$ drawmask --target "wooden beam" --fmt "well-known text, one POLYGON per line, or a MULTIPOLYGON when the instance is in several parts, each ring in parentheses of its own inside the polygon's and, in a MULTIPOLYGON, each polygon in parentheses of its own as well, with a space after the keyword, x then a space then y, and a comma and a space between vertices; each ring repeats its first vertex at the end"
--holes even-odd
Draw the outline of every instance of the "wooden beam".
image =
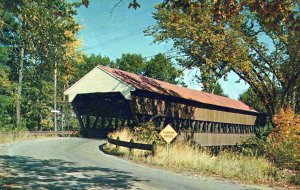
POLYGON ((85 116, 86 120, 86 128, 90 128, 90 116, 88 115, 85 116))
POLYGON ((113 118, 111 116, 109 119, 109 123, 108 126, 109 124, 108 129, 111 129, 112 127, 112 125, 113 121, 112 123, 113 118))
POLYGON ((136 97, 132 97, 132 100, 130 101, 129 102, 130 109, 133 117, 133 119, 135 123, 139 123, 138 117, 137 115, 138 111, 136 107, 137 106, 137 102, 135 102, 139 100, 136 100, 136 97))
POLYGON ((121 120, 121 124, 122 126, 120 127, 124 127, 125 123, 125 118, 122 118, 121 120))
POLYGON ((93 124, 93 129, 95 129, 100 117, 98 116, 97 116, 93 124))
POLYGON ((131 119, 128 117, 126 118, 127 122, 127 125, 129 128, 133 127, 131 125, 131 119))
POLYGON ((159 128, 160 126, 160 129, 162 129, 164 128, 164 125, 166 117, 162 116, 161 116, 159 120, 160 124, 159 128))
POLYGON ((105 127, 106 119, 107 118, 102 116, 101 119, 101 129, 104 129, 105 127))

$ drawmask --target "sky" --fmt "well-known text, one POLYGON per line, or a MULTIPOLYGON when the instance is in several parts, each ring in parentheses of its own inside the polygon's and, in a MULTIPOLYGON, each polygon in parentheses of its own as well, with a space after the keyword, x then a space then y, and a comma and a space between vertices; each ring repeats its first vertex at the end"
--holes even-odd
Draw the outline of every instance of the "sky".
MULTIPOLYGON (((79 38, 81 39, 83 45, 82 49, 89 55, 93 53, 97 55, 107 56, 112 60, 120 58, 122 54, 129 53, 135 53, 140 54, 148 59, 159 53, 167 53, 168 56, 172 50, 172 42, 165 42, 158 44, 153 43, 153 37, 144 35, 143 30, 150 26, 156 25, 156 21, 152 17, 152 13, 155 12, 154 6, 162 0, 139 0, 141 7, 135 10, 133 9, 128 9, 129 0, 125 0, 113 9, 113 8, 120 0, 90 0, 90 4, 88 8, 80 7, 78 11, 77 20, 84 28, 79 34, 79 38)), ((227 81, 220 80, 221 85, 224 90, 225 94, 228 94, 230 98, 237 99, 239 95, 245 91, 249 86, 244 82, 236 83, 239 78, 234 73, 230 73, 227 81)), ((188 86, 190 88, 200 90, 202 85, 193 80, 193 76, 197 73, 199 74, 199 70, 184 70, 184 81, 188 86)))

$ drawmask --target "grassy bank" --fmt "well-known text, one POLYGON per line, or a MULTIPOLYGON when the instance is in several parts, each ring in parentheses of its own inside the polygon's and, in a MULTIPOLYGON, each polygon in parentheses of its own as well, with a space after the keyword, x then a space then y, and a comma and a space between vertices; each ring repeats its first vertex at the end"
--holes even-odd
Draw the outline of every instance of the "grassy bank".
POLYGON ((2 144, 14 142, 29 140, 39 139, 44 138, 55 137, 58 135, 45 135, 47 134, 33 135, 31 134, 27 131, 12 131, 10 132, 0 132, 0 144, 2 144))
MULTIPOLYGON (((222 152, 216 156, 198 148, 193 147, 181 142, 175 142, 170 146, 169 155, 165 146, 159 146, 156 155, 152 156, 146 151, 134 150, 133 154, 129 154, 129 150, 126 148, 122 148, 116 149, 115 145, 108 143, 106 144, 105 149, 109 153, 124 157, 132 160, 180 172, 191 172, 200 174, 218 176, 224 178, 236 180, 252 184, 256 183, 268 184, 272 185, 277 184, 288 184, 289 178, 289 174, 277 168, 270 162, 266 159, 262 157, 251 157, 232 152, 222 152)), ((133 138, 135 139, 133 134, 128 130, 123 130, 111 134, 113 138, 119 137, 121 140, 128 141, 133 138)))

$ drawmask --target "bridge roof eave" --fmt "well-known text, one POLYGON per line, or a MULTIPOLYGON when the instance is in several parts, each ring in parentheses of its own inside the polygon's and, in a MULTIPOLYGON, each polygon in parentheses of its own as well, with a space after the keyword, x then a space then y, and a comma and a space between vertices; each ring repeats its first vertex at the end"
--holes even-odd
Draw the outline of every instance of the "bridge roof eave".
POLYGON ((131 92, 136 90, 136 89, 122 80, 114 76, 100 67, 95 67, 93 70, 88 73, 83 77, 64 92, 64 95, 68 96, 68 101, 71 102, 74 100, 77 95, 81 94, 102 93, 119 92, 123 95, 125 99, 130 100, 131 98, 131 92))

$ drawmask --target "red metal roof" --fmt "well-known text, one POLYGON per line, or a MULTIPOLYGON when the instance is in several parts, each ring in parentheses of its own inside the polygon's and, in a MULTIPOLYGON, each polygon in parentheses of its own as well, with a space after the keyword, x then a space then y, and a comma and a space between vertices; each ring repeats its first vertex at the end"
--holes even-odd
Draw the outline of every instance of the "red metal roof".
POLYGON ((174 96, 207 104, 236 109, 239 110, 248 111, 257 113, 257 111, 240 101, 221 96, 209 93, 204 92, 183 87, 173 84, 165 82, 151 78, 120 70, 104 66, 99 66, 100 69, 103 69, 124 82, 137 89, 142 90, 148 91, 165 95, 174 96))

